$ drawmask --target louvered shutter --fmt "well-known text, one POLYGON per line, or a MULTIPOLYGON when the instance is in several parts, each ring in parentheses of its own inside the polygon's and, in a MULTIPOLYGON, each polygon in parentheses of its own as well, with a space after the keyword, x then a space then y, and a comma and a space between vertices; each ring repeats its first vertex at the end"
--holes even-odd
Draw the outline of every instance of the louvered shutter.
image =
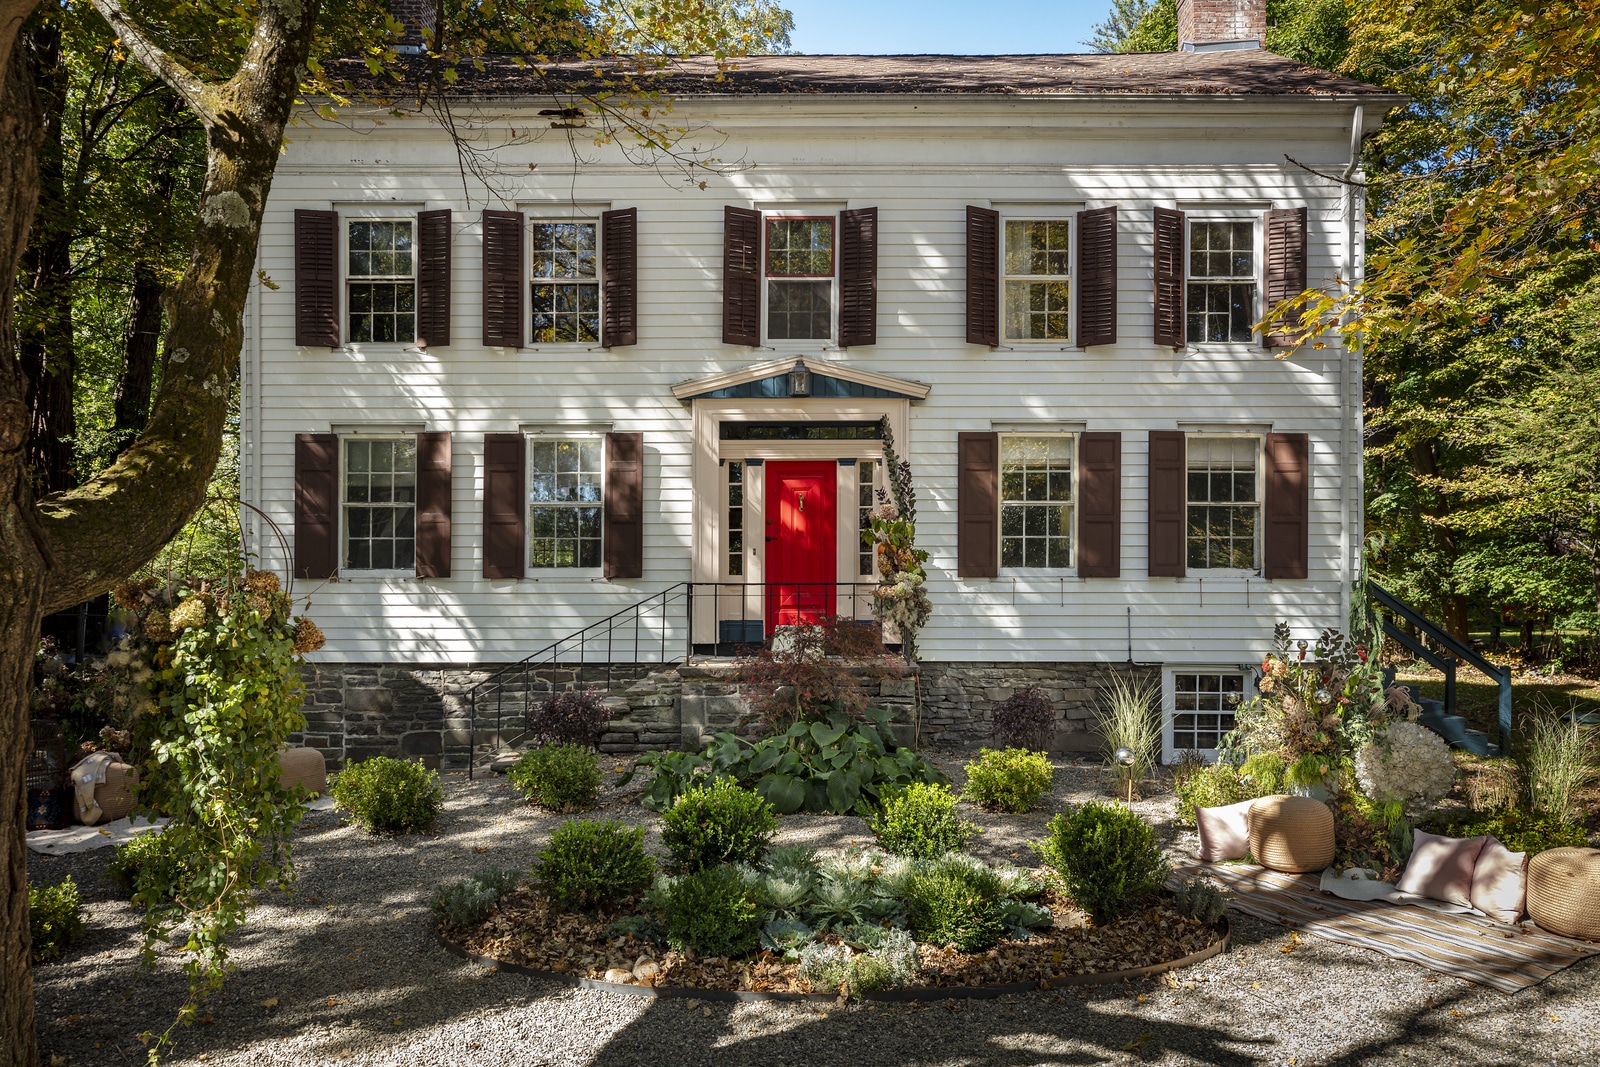
POLYGON ((294 576, 308 579, 324 579, 333 577, 338 567, 337 507, 338 503, 338 437, 330 434, 298 434, 295 439, 295 469, 294 576))
POLYGON ((418 213, 418 243, 417 332, 418 343, 422 348, 450 346, 452 265, 451 250, 452 222, 450 209, 442 209, 418 213))
POLYGON ((877 207, 843 211, 840 216, 840 317, 839 326, 841 347, 872 345, 876 343, 876 285, 878 218, 877 207))
POLYGON ((338 315, 338 273, 337 264, 339 215, 333 211, 296 210, 294 214, 295 244, 295 275, 294 279, 296 344, 300 346, 337 348, 341 345, 338 315))
POLYGON ((999 434, 992 432, 959 432, 958 437, 958 526, 957 571, 959 577, 970 578, 996 577, 998 573, 999 463, 999 434))
POLYGON ((527 507, 525 488, 527 448, 524 436, 519 433, 489 433, 484 436, 485 462, 483 510, 483 575, 487 578, 520 578, 524 576, 526 555, 525 538, 527 507))
POLYGON ((1120 577, 1121 455, 1121 434, 1113 431, 1080 434, 1079 482, 1079 540, 1077 569, 1080 577, 1120 577))
POLYGON ((1273 433, 1267 436, 1265 445, 1266 463, 1263 508, 1265 520, 1263 535, 1263 576, 1270 579, 1302 579, 1308 576, 1309 497, 1309 440, 1306 434, 1273 433))
POLYGON ((485 210, 482 214, 483 244, 482 292, 483 300, 483 344, 487 347, 520 348, 524 343, 524 216, 521 212, 485 210))
MULTIPOLYGON (((1267 211, 1265 215, 1265 313, 1284 301, 1296 297, 1307 288, 1307 218, 1306 207, 1267 211)), ((1292 343, 1287 332, 1263 336, 1263 345, 1269 348, 1292 343)), ((1285 325, 1291 329, 1299 327, 1300 315, 1296 313, 1285 318, 1285 325)))
POLYGON ((1186 572, 1187 489, 1186 480, 1186 438, 1182 431, 1150 431, 1148 449, 1148 572, 1150 576, 1183 577, 1186 572))
POLYGON ((1115 344, 1117 339, 1118 216, 1116 207, 1079 211, 1077 218, 1078 239, 1077 322, 1078 329, 1077 344, 1082 347, 1115 344))
POLYGON ((641 432, 612 432, 606 434, 603 536, 603 573, 606 578, 629 579, 642 577, 643 549, 643 480, 644 454, 641 432))
POLYGON ((601 343, 606 348, 637 344, 637 211, 634 207, 603 212, 601 216, 603 271, 602 321, 601 343))
POLYGON ((724 233, 723 306, 723 344, 760 346, 760 310, 761 212, 732 207, 726 207, 724 233))
POLYGON ((967 250, 967 343, 996 346, 1000 343, 999 278, 1000 217, 998 212, 968 205, 966 220, 967 250))
POLYGON ((430 432, 417 435, 417 496, 415 557, 417 577, 441 579, 451 577, 452 497, 452 435, 448 432, 430 432))
POLYGON ((1157 207, 1154 216, 1154 340, 1156 344, 1179 348, 1186 343, 1184 247, 1185 216, 1183 212, 1157 207))

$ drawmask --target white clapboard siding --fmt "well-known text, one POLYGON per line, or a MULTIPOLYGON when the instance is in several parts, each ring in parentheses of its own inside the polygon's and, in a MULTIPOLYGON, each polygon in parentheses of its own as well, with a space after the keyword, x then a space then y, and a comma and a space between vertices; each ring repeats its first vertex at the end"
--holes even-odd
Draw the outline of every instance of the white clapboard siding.
MULTIPOLYGON (((930 384, 929 399, 913 405, 902 451, 913 464, 919 492, 918 543, 928 550, 933 616, 921 644, 931 660, 1083 660, 1231 664, 1259 657, 1279 619, 1303 633, 1343 622, 1353 546, 1359 543, 1359 425, 1342 400, 1358 395, 1359 363, 1336 344, 1281 359, 1253 344, 1171 351, 1152 344, 1153 207, 1308 207, 1308 279, 1314 287, 1352 276, 1342 187, 1284 159, 1336 174, 1347 162, 1352 104, 1331 99, 1058 100, 946 96, 913 100, 681 100, 672 115, 728 165, 686 178, 671 167, 631 166, 615 148, 580 143, 577 166, 563 132, 498 149, 493 189, 462 179, 449 138, 424 120, 383 116, 383 125, 298 126, 276 174, 263 227, 258 266, 279 288, 256 287, 246 324, 243 494, 293 538, 293 435, 343 425, 421 424, 454 433, 453 578, 436 582, 362 577, 294 585, 329 638, 323 660, 476 663, 511 661, 692 574, 691 410, 670 395, 674 383, 792 354, 812 355, 930 384), (1017 419, 1054 420, 1123 433, 1122 578, 955 578, 955 434, 1017 419), (1311 435, 1310 578, 1292 583, 1239 578, 1145 578, 1146 431, 1207 419, 1261 424, 1311 435), (609 424, 645 435, 645 578, 610 583, 545 574, 519 582, 481 579, 483 433, 554 422, 609 424), (432 351, 298 349, 293 342, 293 210, 391 202, 403 218, 423 207, 453 209, 453 345, 432 351), (720 344, 723 207, 788 204, 879 208, 878 345, 841 352, 800 344, 774 352, 720 344), (515 207, 533 217, 569 213, 574 201, 588 215, 609 206, 638 208, 638 345, 613 351, 561 345, 497 352, 480 346, 481 209, 515 207), (1003 209, 1119 206, 1119 344, 1090 351, 1047 346, 991 350, 965 344, 965 205, 1003 209)), ((270 566, 288 567, 268 524, 247 514, 252 549, 270 566)), ((526 110, 506 117, 520 134, 543 123, 526 110)), ((686 635, 678 625, 665 632, 669 656, 681 654, 686 635)))

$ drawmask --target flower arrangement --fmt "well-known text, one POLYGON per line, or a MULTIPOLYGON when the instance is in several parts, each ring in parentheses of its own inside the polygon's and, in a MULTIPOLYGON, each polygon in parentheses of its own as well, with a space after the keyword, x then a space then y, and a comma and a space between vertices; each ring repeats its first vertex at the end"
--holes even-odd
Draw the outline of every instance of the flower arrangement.
POLYGON ((1355 758, 1356 779, 1366 796, 1380 805, 1400 804, 1406 817, 1415 818, 1434 807, 1453 788, 1456 772, 1447 743, 1437 734, 1416 722, 1402 720, 1389 723, 1357 751, 1355 758))

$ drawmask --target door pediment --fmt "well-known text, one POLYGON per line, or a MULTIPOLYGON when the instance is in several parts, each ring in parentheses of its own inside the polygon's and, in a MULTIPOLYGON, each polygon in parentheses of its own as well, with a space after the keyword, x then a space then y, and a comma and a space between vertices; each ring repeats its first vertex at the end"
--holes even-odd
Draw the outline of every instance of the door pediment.
POLYGON ((795 395, 791 389, 791 371, 809 371, 809 398, 894 398, 916 401, 926 399, 932 387, 921 382, 877 373, 832 361, 791 357, 751 365, 738 370, 686 381, 672 387, 673 396, 686 402, 698 399, 787 398, 795 395))

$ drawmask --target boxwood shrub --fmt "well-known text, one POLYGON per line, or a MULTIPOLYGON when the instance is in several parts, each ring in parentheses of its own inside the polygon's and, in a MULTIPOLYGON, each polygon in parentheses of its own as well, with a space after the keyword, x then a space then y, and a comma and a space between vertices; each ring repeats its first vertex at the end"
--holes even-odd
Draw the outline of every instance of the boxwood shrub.
POLYGON ((556 829, 535 862, 534 873, 546 894, 557 907, 570 910, 601 908, 645 890, 654 876, 654 861, 644 852, 642 827, 625 827, 618 820, 571 820, 556 829))
POLYGON ((674 869, 687 873, 724 863, 759 864, 768 850, 777 827, 777 818, 770 804, 762 797, 727 778, 718 778, 708 783, 702 783, 682 794, 662 814, 662 841, 671 856, 674 869))
POLYGON ((960 818, 956 808, 956 799, 947 785, 914 783, 887 796, 880 811, 870 821, 881 847, 891 853, 912 858, 934 858, 963 849, 979 827, 960 818))
POLYGON ((443 807, 443 792, 438 773, 415 762, 377 756, 348 766, 334 777, 330 791, 338 805, 350 813, 356 822, 370 832, 420 832, 433 828, 443 807))
POLYGON ((602 775, 597 755, 591 750, 578 744, 552 744, 528 751, 507 772, 508 781, 529 801, 552 811, 572 813, 591 809, 598 803, 602 781, 602 775))
POLYGON ((691 951, 704 956, 736 956, 754 949, 758 944, 767 908, 759 878, 728 863, 707 868, 669 881, 661 895, 665 913, 669 945, 677 951, 691 951))
POLYGON ((69 876, 60 883, 48 886, 30 885, 28 889, 28 902, 30 914, 31 960, 36 963, 59 958, 69 946, 82 938, 85 926, 82 914, 82 898, 73 878, 69 876))
POLYGON ((1014 813, 1025 813, 1032 810, 1053 785, 1053 769, 1045 754, 1020 748, 998 750, 981 749, 978 757, 965 765, 967 783, 962 793, 963 798, 987 810, 1014 813))
POLYGON ((1158 846, 1153 828, 1129 808, 1121 804, 1091 801, 1066 814, 1058 814, 1047 827, 1049 837, 1035 848, 1043 860, 1062 874, 1070 898, 1098 923, 1109 922, 1127 913, 1162 886, 1170 869, 1167 858, 1158 846))

